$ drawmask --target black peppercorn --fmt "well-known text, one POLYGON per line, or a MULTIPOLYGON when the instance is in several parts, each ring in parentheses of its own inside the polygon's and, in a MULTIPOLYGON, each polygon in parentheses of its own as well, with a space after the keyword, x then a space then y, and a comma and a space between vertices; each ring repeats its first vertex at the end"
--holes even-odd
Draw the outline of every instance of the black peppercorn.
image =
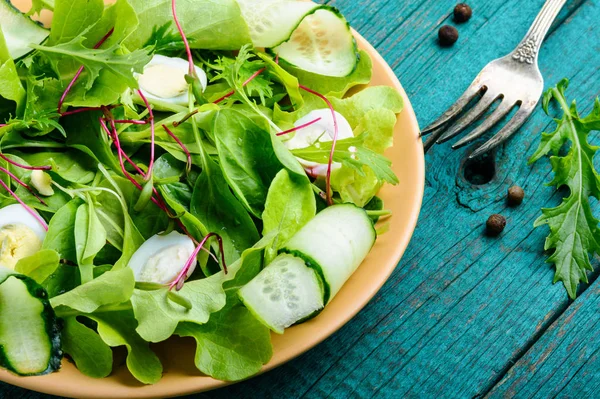
POLYGON ((472 16, 472 10, 470 6, 465 3, 459 3, 454 9, 454 20, 458 23, 463 23, 468 21, 472 16))
POLYGON ((525 195, 524 191, 521 187, 517 186, 513 186, 508 189, 507 200, 508 204, 511 206, 515 206, 519 205, 523 202, 524 196, 525 195))
POLYGON ((448 25, 444 25, 439 29, 438 36, 440 45, 445 47, 453 45, 458 39, 459 35, 457 29, 453 27, 448 25))
POLYGON ((506 219, 502 215, 496 214, 492 214, 488 219, 486 223, 486 230, 488 235, 492 236, 496 236, 500 234, 504 229, 506 225, 506 219))

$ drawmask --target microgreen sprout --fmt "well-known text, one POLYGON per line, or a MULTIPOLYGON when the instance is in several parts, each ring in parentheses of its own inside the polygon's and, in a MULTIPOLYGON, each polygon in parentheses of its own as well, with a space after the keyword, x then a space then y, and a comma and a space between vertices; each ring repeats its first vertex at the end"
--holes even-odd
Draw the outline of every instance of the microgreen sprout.
POLYGON ((192 163, 191 153, 183 143, 167 126, 163 124, 162 126, 163 128, 171 138, 173 138, 182 149, 186 155, 187 159, 187 170, 188 174, 191 171, 192 163))
POLYGON ((42 226, 47 232, 48 230, 48 226, 44 220, 38 213, 23 202, 20 197, 17 196, 10 188, 5 182, 0 179, 0 186, 1 186, 20 204, 24 207, 26 211, 32 215, 42 226))
POLYGON ((0 153, 0 158, 12 165, 22 169, 29 170, 43 170, 45 171, 50 170, 53 168, 50 166, 42 166, 38 167, 25 165, 18 163, 5 156, 4 154, 0 153))
MULTIPOLYGON (((242 85, 242 88, 246 86, 260 75, 267 69, 265 68, 261 68, 248 78, 242 85)), ((213 102, 215 103, 213 104, 218 104, 228 98, 234 95, 236 91, 231 91, 222 97, 213 102)))
POLYGON ((326 104, 331 111, 334 125, 334 133, 331 150, 329 158, 326 179, 326 197, 328 205, 333 205, 332 191, 331 186, 331 174, 332 170, 333 158, 335 154, 335 149, 338 137, 339 129, 336 114, 333 106, 331 102, 323 95, 303 85, 299 85, 300 89, 301 89, 322 99, 326 104))
POLYGON ((20 185, 29 191, 42 205, 47 206, 47 205, 44 200, 40 198, 31 187, 16 176, 7 169, 0 167, 0 172, 4 173, 14 180, 20 185))
MULTIPOLYGON (((76 82, 78 80, 84 69, 83 64, 78 70, 66 89, 61 96, 58 103, 58 112, 60 115, 65 100, 68 94, 71 90, 76 82)), ((114 32, 114 27, 92 48, 98 49, 114 32)))
POLYGON ((207 241, 212 237, 215 237, 218 241, 221 254, 223 271, 226 275, 228 272, 224 256, 224 251, 222 238, 216 233, 210 233, 203 238, 203 239, 197 246, 190 257, 187 261, 184 267, 174 281, 168 286, 171 291, 174 287, 178 292, 182 288, 188 275, 192 274, 196 266, 198 253, 202 250, 207 241))
POLYGON ((278 136, 280 136, 288 134, 307 127, 312 125, 318 122, 323 118, 319 117, 311 121, 301 125, 288 130, 283 131, 276 134, 278 136))

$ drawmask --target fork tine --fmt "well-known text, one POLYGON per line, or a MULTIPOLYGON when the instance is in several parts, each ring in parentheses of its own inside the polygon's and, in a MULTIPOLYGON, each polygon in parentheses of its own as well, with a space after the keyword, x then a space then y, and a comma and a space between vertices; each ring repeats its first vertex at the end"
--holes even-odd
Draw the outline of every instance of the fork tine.
POLYGON ((518 128, 522 126, 532 113, 535 106, 535 102, 532 106, 526 108, 522 107, 519 110, 514 116, 496 135, 472 153, 468 159, 472 159, 485 153, 493 149, 504 142, 516 132, 518 128))
POLYGON ((453 149, 457 149, 472 142, 474 140, 486 133, 490 129, 494 126, 511 111, 515 104, 510 103, 505 99, 498 107, 489 117, 485 119, 483 123, 466 136, 461 139, 455 143, 452 147, 453 149))
POLYGON ((420 132, 422 137, 440 128, 452 120, 455 116, 459 114, 470 101, 486 87, 480 83, 480 79, 478 76, 456 102, 451 106, 436 120, 420 132))
POLYGON ((437 141, 438 144, 444 143, 457 135, 473 122, 480 118, 483 114, 493 103, 499 96, 498 94, 491 94, 488 90, 484 95, 482 99, 470 110, 450 127, 448 129, 437 141))

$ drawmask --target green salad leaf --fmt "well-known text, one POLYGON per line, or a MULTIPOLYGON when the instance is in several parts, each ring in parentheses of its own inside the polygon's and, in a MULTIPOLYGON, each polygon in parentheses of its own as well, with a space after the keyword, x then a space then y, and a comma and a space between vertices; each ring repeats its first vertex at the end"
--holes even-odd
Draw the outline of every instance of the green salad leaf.
POLYGON ((112 372, 113 362, 113 354, 110 346, 105 343, 95 331, 79 322, 76 317, 73 316, 64 318, 64 324, 62 332, 62 339, 63 351, 71 357, 75 363, 79 371, 88 376, 95 378, 103 378, 108 376, 112 372))
POLYGON ((593 160, 598 148, 588 143, 588 136, 591 131, 600 129, 600 99, 596 99, 592 113, 584 118, 579 115, 575 103, 569 105, 565 93, 569 82, 565 78, 555 87, 548 90, 544 96, 543 105, 545 112, 549 114, 549 107, 552 100, 557 102, 563 115, 560 119, 556 119, 557 127, 554 132, 543 134, 539 147, 529 160, 530 165, 546 155, 551 154, 550 160, 555 176, 549 184, 557 187, 568 186, 570 193, 557 208, 542 208, 542 215, 533 223, 536 228, 547 224, 551 232, 545 241, 545 250, 554 250, 547 263, 553 263, 556 268, 554 282, 562 281, 569 296, 574 299, 577 294, 577 288, 580 282, 588 282, 587 272, 594 271, 589 259, 589 254, 600 253, 600 232, 598 228, 599 220, 593 216, 589 197, 600 198, 600 176, 594 167, 593 160), (568 141, 570 145, 566 155, 561 155, 560 150, 568 141))
MULTIPOLYGON (((33 0, 29 16, 50 9, 54 14, 49 31, 18 15, 36 38, 28 49, 22 39, 31 35, 0 32, 0 182, 0 213, 8 205, 20 206, 17 223, 24 234, 36 234, 42 242, 39 250, 20 239, 2 241, 2 246, 19 255, 14 272, 0 268, 0 301, 10 312, 0 311, 0 365, 23 375, 55 371, 64 351, 84 375, 99 379, 111 374, 114 362, 112 348, 126 347, 128 371, 141 383, 154 384, 162 377, 163 367, 150 346, 178 335, 196 340, 195 365, 202 373, 227 381, 245 379, 260 371, 273 355, 269 329, 239 300, 238 291, 260 275, 293 236, 327 206, 322 199, 324 186, 332 188, 333 200, 370 209, 373 220, 386 213, 375 195, 384 183, 399 183, 384 153, 392 144, 397 115, 403 108, 402 95, 387 87, 360 88, 371 81, 372 61, 366 52, 358 52, 345 19, 335 8, 303 1, 201 0, 117 0, 107 5, 101 0, 33 0), (294 126, 301 117, 330 105, 349 122, 354 136, 337 142, 332 158, 332 141, 289 151, 288 138, 306 133, 294 126), (306 174, 306 162, 336 163, 331 179, 306 174), (6 348, 14 355, 14 343, 23 341, 31 351, 15 366, 5 362, 6 348), (339 54, 329 53, 323 34, 345 44, 339 54), (59 316, 65 322, 61 335, 55 322, 59 316), (8 48, 19 49, 19 59, 11 58, 8 48), (20 303, 10 303, 11 293, 18 292, 20 303), (44 330, 43 320, 51 322, 52 330, 44 330), (315 41, 299 43, 313 34, 315 41), (34 370, 27 361, 39 360, 34 370)), ((281 279, 297 279, 283 269, 281 279)), ((294 296, 286 305, 304 304, 294 296)), ((5 234, 3 214, 0 231, 5 234)))
POLYGON ((79 286, 72 290, 51 299, 51 304, 57 311, 59 315, 69 315, 74 311, 84 314, 88 314, 96 311, 103 306, 118 305, 128 301, 131 297, 133 293, 135 283, 133 272, 128 268, 120 270, 107 272, 89 282, 79 286))
POLYGON ((245 379, 257 373, 272 357, 272 349, 269 329, 257 320, 241 303, 237 303, 232 299, 226 308, 213 315, 208 323, 203 325, 184 323, 179 326, 175 333, 180 336, 195 338, 196 344, 195 365, 200 371, 215 378, 226 381, 236 381, 245 379))
POLYGON ((294 175, 283 169, 277 175, 271 184, 265 204, 265 209, 262 216, 263 222, 263 236, 273 236, 273 243, 267 248, 267 263, 276 257, 277 252, 301 227, 316 215, 316 203, 311 184, 307 178, 294 175))

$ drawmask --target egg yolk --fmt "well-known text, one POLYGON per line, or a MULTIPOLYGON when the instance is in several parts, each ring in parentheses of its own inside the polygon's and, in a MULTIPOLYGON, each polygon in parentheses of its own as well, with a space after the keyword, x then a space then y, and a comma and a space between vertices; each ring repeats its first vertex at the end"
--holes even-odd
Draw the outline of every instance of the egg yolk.
POLYGON ((142 270, 138 279, 140 282, 152 282, 160 284, 167 284, 172 282, 178 275, 184 267, 191 254, 185 246, 175 245, 166 248, 149 258, 145 266, 142 270))
POLYGON ((167 99, 177 97, 185 93, 188 89, 188 84, 185 80, 185 71, 183 71, 179 68, 162 64, 157 64, 145 68, 144 73, 139 77, 138 81, 141 88, 154 96, 167 99))
POLYGON ((42 242, 32 229, 23 224, 11 224, 0 227, 0 265, 13 269, 19 260, 32 255, 39 251, 42 246, 42 242))

